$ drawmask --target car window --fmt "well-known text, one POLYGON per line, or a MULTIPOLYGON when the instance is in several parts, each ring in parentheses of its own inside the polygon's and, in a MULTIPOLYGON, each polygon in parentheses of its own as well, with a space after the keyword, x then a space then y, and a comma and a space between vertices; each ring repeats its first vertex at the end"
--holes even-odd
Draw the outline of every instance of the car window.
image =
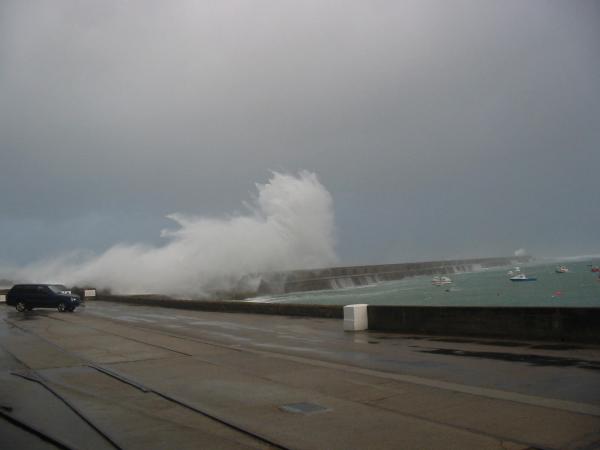
POLYGON ((56 293, 62 293, 68 291, 68 289, 63 285, 51 285, 50 284, 49 289, 56 293))

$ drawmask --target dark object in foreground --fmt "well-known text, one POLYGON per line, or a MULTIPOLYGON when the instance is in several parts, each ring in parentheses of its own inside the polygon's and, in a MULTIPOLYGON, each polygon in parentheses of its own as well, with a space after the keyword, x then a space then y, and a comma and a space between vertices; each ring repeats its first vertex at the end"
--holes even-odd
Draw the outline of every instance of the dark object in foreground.
POLYGON ((14 285, 7 294, 6 301, 6 305, 15 306, 17 311, 21 312, 35 308, 57 308, 59 312, 73 312, 81 303, 80 296, 71 293, 64 285, 34 284, 14 285))

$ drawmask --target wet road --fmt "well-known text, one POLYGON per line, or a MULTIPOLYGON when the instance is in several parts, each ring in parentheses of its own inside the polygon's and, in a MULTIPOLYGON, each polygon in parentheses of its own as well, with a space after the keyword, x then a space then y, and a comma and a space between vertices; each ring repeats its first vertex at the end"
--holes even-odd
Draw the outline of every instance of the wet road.
POLYGON ((46 310, 18 313, 10 308, 0 307, 0 408, 6 421, 0 421, 0 448, 125 448, 129 449, 170 448, 293 448, 310 449, 393 448, 520 449, 543 448, 600 448, 600 347, 588 346, 414 336, 376 332, 343 332, 341 320, 177 310, 91 301, 73 314, 46 310), (50 441, 36 438, 18 420, 50 437, 50 441))
POLYGON ((373 369, 484 388, 497 389, 537 396, 588 403, 600 406, 600 347, 570 344, 467 339, 461 338, 422 337, 378 332, 343 332, 341 320, 243 314, 211 313, 168 309, 98 302, 87 307, 84 313, 166 333, 174 333, 247 348, 290 354, 373 369))

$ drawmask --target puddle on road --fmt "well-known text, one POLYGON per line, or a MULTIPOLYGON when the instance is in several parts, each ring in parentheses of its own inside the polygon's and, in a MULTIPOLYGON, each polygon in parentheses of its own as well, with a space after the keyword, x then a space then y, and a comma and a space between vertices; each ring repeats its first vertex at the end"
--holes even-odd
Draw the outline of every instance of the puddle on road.
POLYGON ((434 354, 438 355, 453 356, 498 360, 509 362, 516 362, 525 363, 536 366, 573 367, 596 370, 600 370, 600 362, 582 360, 571 358, 558 357, 541 355, 488 352, 473 351, 450 349, 435 349, 431 350, 420 350, 421 353, 434 354))
POLYGON ((555 350, 578 350, 583 348, 584 347, 565 344, 541 344, 537 345, 534 345, 530 347, 534 349, 555 350))

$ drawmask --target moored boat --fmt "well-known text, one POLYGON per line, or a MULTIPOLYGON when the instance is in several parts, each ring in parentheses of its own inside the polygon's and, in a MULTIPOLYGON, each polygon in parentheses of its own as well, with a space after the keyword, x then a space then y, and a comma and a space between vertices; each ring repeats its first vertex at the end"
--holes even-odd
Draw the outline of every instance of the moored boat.
POLYGON ((557 266, 555 270, 556 273, 568 273, 569 271, 569 269, 564 265, 560 265, 562 266, 557 266))
POLYGON ((451 284, 453 282, 449 277, 445 276, 434 276, 432 280, 432 284, 436 286, 439 286, 451 284))
POLYGON ((530 277, 527 276, 523 273, 521 273, 517 275, 510 278, 510 281, 517 282, 532 281, 536 281, 537 279, 538 278, 530 277))

